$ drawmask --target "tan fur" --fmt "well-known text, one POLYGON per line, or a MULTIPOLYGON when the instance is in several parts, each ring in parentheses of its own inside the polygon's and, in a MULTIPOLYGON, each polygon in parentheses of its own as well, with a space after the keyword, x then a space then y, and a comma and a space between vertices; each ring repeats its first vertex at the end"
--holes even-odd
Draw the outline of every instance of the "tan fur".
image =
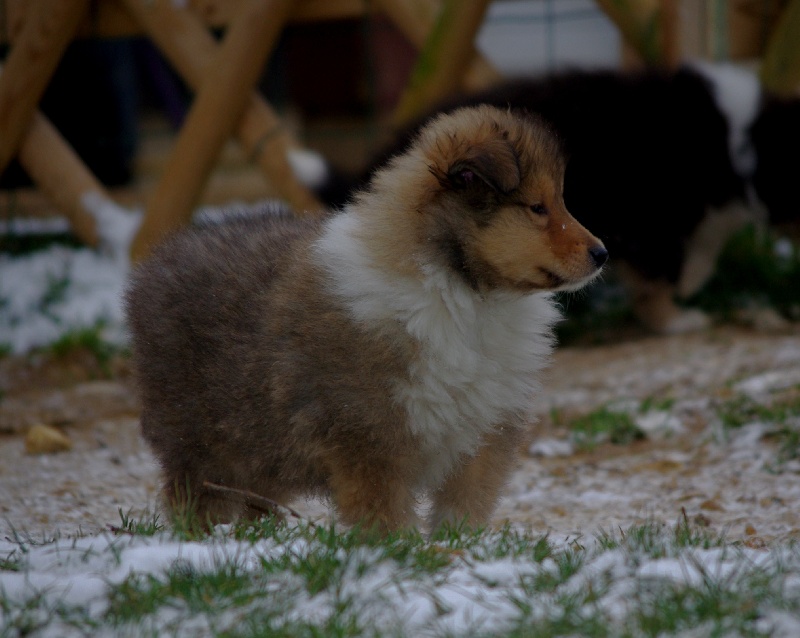
POLYGON ((484 444, 471 459, 466 460, 461 471, 450 476, 433 496, 434 503, 433 510, 438 514, 433 523, 434 528, 444 521, 459 523, 463 521, 470 522, 486 522, 494 510, 498 496, 515 467, 521 436, 520 429, 510 428, 508 430, 498 431, 486 437, 484 444))
POLYGON ((285 502, 307 494, 329 495, 341 521, 384 531, 419 525, 415 506, 427 495, 433 504, 429 525, 466 521, 485 525, 514 466, 519 442, 530 419, 538 375, 550 352, 552 323, 558 318, 546 291, 581 287, 599 272, 606 255, 601 243, 568 214, 561 195, 564 161, 556 139, 538 119, 489 107, 474 107, 435 119, 405 153, 393 159, 347 209, 323 222, 261 217, 185 231, 170 239, 136 270, 125 300, 143 405, 142 430, 162 465, 165 500, 173 511, 188 506, 213 524, 255 514, 244 500, 227 499, 203 489, 204 480, 285 502))
POLYGON ((483 174, 514 194, 513 201, 503 204, 504 213, 497 215, 490 228, 480 230, 469 220, 464 220, 463 235, 469 239, 476 256, 495 269, 496 282, 526 290, 546 290, 559 287, 558 279, 569 281, 586 276, 592 269, 585 262, 583 249, 602 244, 568 213, 562 198, 564 161, 559 149, 553 147, 551 138, 537 139, 538 128, 518 127, 515 115, 492 108, 494 119, 483 117, 485 106, 474 109, 464 109, 425 128, 410 151, 396 159, 374 177, 372 188, 356 198, 357 208, 368 212, 362 236, 379 245, 387 263, 401 272, 413 272, 418 256, 435 235, 440 217, 424 213, 448 205, 457 210, 460 203, 442 201, 441 184, 450 169, 460 164, 471 167, 477 175, 483 174), (550 213, 546 222, 529 212, 530 204, 544 203, 550 213), (398 226, 396 202, 405 202, 406 224, 398 226), (474 127, 468 139, 450 133, 468 125, 474 127), (520 184, 520 165, 528 172, 520 184), (419 162, 425 162, 429 171, 419 171, 419 162))

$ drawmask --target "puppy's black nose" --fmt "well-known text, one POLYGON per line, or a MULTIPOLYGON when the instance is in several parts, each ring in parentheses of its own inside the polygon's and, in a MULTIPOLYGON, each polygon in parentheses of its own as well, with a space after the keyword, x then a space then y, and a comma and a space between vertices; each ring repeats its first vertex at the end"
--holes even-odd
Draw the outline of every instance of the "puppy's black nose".
POLYGON ((596 267, 599 268, 604 265, 608 258, 608 251, 602 246, 596 246, 589 249, 589 253, 596 267))

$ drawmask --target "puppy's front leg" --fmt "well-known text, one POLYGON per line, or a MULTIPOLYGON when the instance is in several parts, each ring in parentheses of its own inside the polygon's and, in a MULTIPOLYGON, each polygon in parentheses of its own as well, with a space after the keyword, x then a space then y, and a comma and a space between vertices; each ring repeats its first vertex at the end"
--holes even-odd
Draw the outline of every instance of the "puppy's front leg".
POLYGON ((457 524, 464 521, 473 528, 487 523, 495 508, 501 491, 509 476, 516 466, 518 451, 523 432, 519 427, 499 427, 495 432, 485 437, 483 445, 479 448, 474 456, 465 459, 461 465, 455 469, 443 484, 433 495, 433 505, 429 522, 432 533, 443 524, 457 524))
POLYGON ((359 458, 356 452, 351 457, 334 459, 329 463, 330 487, 336 509, 342 522, 348 525, 359 525, 366 531, 380 534, 419 526, 415 508, 416 502, 411 489, 408 476, 400 470, 400 465, 383 458, 373 459, 359 458))

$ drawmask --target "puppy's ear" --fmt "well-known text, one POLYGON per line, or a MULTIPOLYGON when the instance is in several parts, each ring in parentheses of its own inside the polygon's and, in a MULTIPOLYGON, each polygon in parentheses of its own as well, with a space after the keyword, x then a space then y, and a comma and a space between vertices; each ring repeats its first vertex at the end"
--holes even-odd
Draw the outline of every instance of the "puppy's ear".
POLYGON ((454 162, 450 167, 447 175, 449 183, 456 189, 463 189, 475 184, 479 181, 487 185, 493 190, 506 195, 518 187, 521 179, 518 156, 509 142, 503 139, 491 139, 477 146, 470 147, 463 156, 454 162))

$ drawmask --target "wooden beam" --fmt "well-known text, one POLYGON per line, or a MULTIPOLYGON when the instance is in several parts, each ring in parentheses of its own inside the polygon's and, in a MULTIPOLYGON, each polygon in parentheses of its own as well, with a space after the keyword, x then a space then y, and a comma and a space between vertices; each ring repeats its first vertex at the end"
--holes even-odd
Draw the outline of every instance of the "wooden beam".
POLYGON ((458 0, 445 0, 435 25, 427 38, 414 70, 409 84, 393 116, 394 126, 400 127, 457 90, 473 56, 474 50, 474 39, 484 19, 490 0, 474 0, 466 4, 458 0))
POLYGON ((438 0, 375 0, 374 4, 391 20, 398 29, 416 49, 422 49, 437 19, 442 3, 438 0))
MULTIPOLYGON (((219 45, 209 31, 194 12, 177 8, 172 0, 154 0, 146 2, 139 0, 125 0, 129 7, 154 43, 193 90, 197 91, 201 88, 203 79, 213 65, 219 45)), ((322 205, 305 186, 299 183, 287 161, 287 154, 290 149, 299 148, 299 144, 282 124, 280 118, 259 93, 252 91, 245 112, 236 129, 236 135, 247 156, 258 165, 279 194, 298 212, 322 210, 322 205)))
MULTIPOLYGON (((441 0, 374 0, 375 7, 383 12, 417 50, 421 50, 425 47, 427 39, 433 30, 441 9, 441 0)), ((502 74, 493 67, 473 46, 469 54, 470 60, 461 80, 464 89, 471 91, 483 89, 502 80, 502 74)))
POLYGON ((293 0, 247 0, 240 8, 240 12, 225 32, 224 40, 201 82, 200 88, 180 132, 163 174, 148 204, 144 219, 131 247, 131 255, 134 260, 141 259, 164 237, 189 221, 208 177, 226 140, 233 133, 262 70, 267 57, 288 17, 293 0))
POLYGON ((596 0, 600 7, 618 28, 623 38, 641 57, 646 64, 653 65, 661 65, 664 60, 663 37, 662 33, 660 0, 596 0))
MULTIPOLYGON (((358 17, 370 10, 369 3, 365 0, 295 0, 291 9, 288 19, 293 22, 336 20, 358 17)), ((246 0, 186 0, 186 6, 198 15, 207 25, 215 27, 224 27, 231 23, 238 14, 241 4, 246 0)))
MULTIPOLYGON (((91 0, 90 12, 79 24, 76 37, 96 37, 107 38, 136 36, 142 34, 142 28, 122 0, 91 0)), ((346 19, 360 16, 369 10, 369 3, 364 0, 297 0, 290 19, 294 22, 346 19)), ((179 6, 191 8, 209 27, 225 28, 236 14, 243 0, 187 0, 179 6)), ((3 0, 0 4, 0 23, 4 22, 6 29, 0 31, 0 44, 15 40, 30 5, 30 0, 3 0)), ((65 3, 69 0, 58 0, 65 3)))
POLYGON ((0 77, 0 173, 4 170, 15 155, 33 119, 38 104, 56 68, 63 53, 88 9, 89 0, 62 0, 55 2, 44 0, 31 0, 27 8, 27 16, 4 64, 4 71, 0 77))
POLYGON ((761 64, 760 75, 762 82, 766 88, 778 94, 788 96, 797 95, 800 90, 800 0, 790 0, 781 14, 777 24, 771 35, 761 64))
POLYGON ((679 35, 680 31, 680 23, 679 6, 680 0, 660 0, 660 15, 659 19, 660 29, 661 57, 661 64, 667 68, 674 69, 680 65, 682 58, 681 44, 679 35))
POLYGON ((132 256, 136 259, 144 255, 155 242, 190 219, 193 207, 223 143, 234 130, 248 154, 258 161, 273 184, 295 208, 319 210, 323 207, 295 178, 287 162, 286 151, 295 144, 274 113, 253 89, 267 55, 287 18, 292 4, 290 0, 249 0, 248 9, 229 27, 222 45, 218 45, 198 17, 190 11, 177 8, 171 0, 126 0, 156 44, 192 88, 199 90, 160 182, 149 203, 142 227, 132 246, 132 256))
POLYGON ((19 150, 18 158, 20 163, 37 186, 54 205, 67 218, 74 233, 83 243, 92 246, 98 245, 98 237, 95 219, 85 207, 86 196, 93 193, 105 199, 110 199, 104 188, 54 126, 43 115, 36 113, 19 150))

